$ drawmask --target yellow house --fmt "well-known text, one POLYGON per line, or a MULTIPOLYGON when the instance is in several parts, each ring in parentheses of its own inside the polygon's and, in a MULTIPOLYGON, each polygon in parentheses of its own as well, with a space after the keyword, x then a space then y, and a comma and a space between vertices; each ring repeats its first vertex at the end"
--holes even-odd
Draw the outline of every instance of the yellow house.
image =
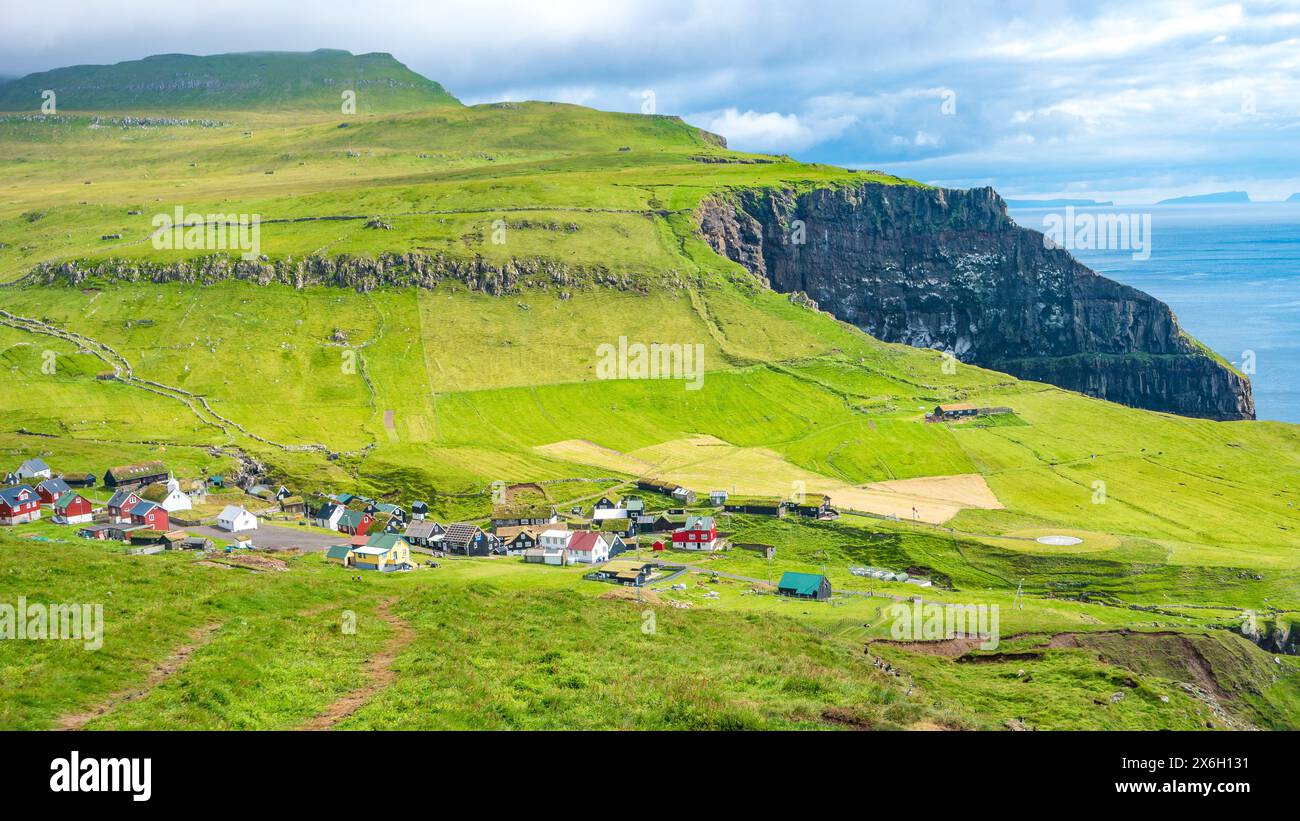
POLYGON ((371 536, 364 546, 352 548, 345 563, 360 569, 370 569, 385 572, 398 570, 411 565, 410 546, 400 534, 381 533, 371 536))

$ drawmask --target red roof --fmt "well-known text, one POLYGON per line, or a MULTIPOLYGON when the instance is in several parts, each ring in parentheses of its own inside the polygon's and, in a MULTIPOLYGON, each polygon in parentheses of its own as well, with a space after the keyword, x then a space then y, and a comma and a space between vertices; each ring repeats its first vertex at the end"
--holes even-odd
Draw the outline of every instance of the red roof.
POLYGON ((568 549, 574 551, 589 552, 595 549, 598 541, 603 541, 599 533, 590 531, 575 531, 570 539, 568 549))

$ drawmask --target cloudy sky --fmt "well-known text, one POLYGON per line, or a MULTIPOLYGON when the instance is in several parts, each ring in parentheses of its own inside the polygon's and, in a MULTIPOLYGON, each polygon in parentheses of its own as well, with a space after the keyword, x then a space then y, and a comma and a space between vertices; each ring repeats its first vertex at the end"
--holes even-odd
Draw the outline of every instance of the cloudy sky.
POLYGON ((69 64, 113 62, 159 53, 342 48, 357 52, 386 51, 470 103, 530 99, 562 100, 607 109, 640 111, 649 89, 656 109, 725 135, 733 147, 891 172, 949 186, 994 185, 1007 196, 1078 196, 1142 204, 1164 196, 1244 189, 1255 199, 1280 199, 1300 190, 1300 2, 963 2, 787 0, 617 0, 465 3, 422 1, 249 0, 21 3, 5 0, 0 37, 0 75, 14 76, 69 64))

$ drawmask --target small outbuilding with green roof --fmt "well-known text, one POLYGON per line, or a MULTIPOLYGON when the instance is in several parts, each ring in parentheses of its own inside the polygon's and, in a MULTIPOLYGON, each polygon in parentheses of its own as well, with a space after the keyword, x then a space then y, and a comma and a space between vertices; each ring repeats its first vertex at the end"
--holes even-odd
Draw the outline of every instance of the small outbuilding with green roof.
POLYGON ((336 545, 328 548, 325 552, 326 560, 349 566, 349 557, 352 549, 351 545, 336 545))
POLYGON ((831 595, 831 584, 825 575, 793 572, 784 572, 777 587, 780 595, 821 601, 828 599, 831 595))

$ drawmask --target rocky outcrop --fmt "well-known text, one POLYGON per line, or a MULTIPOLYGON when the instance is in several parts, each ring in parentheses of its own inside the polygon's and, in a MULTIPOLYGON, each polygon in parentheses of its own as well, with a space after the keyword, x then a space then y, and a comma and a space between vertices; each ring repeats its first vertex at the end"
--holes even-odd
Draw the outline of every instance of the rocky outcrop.
POLYGON ((280 284, 298 288, 313 286, 345 287, 365 293, 379 287, 412 287, 433 288, 444 282, 460 282, 471 290, 496 295, 517 293, 526 288, 578 289, 594 286, 636 291, 645 287, 628 276, 598 267, 573 266, 541 258, 512 259, 496 264, 481 257, 463 258, 417 253, 382 253, 375 257, 327 256, 288 257, 274 260, 247 260, 220 254, 167 263, 116 258, 41 263, 15 284, 78 286, 135 282, 209 284, 235 279, 261 285, 280 284))
POLYGON ((1269 653, 1289 655, 1300 655, 1300 625, 1293 624, 1272 623, 1262 632, 1254 633, 1244 628, 1241 633, 1269 653))
POLYGON ((1094 273, 1063 250, 1049 247, 1041 233, 1019 227, 1008 215, 1004 201, 991 189, 953 190, 871 183, 854 186, 816 188, 800 192, 776 189, 746 190, 704 202, 699 212, 700 229, 714 250, 737 262, 780 292, 803 292, 828 312, 883 340, 948 351, 961 360, 1136 407, 1218 419, 1255 418, 1249 381, 1211 355, 1180 329, 1169 307, 1147 294, 1094 273))

